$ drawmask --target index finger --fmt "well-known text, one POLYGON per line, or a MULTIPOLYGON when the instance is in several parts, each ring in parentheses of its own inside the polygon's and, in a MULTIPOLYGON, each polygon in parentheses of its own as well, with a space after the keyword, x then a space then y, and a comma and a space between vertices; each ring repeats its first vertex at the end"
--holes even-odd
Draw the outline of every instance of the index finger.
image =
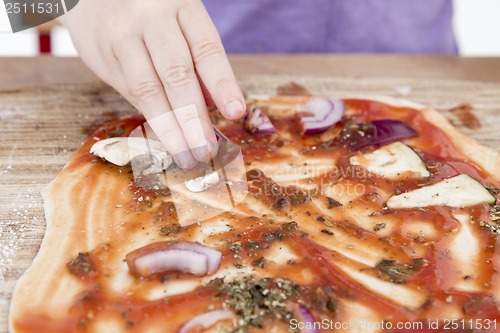
POLYGON ((237 119, 243 116, 246 109, 243 95, 238 85, 220 38, 216 29, 201 1, 188 1, 179 11, 178 18, 180 27, 188 44, 196 70, 215 103, 218 108, 225 117, 231 119, 237 119))
POLYGON ((142 41, 135 39, 131 39, 122 44, 115 46, 115 55, 123 71, 125 79, 131 93, 133 101, 134 99, 156 134, 169 153, 173 156, 179 166, 183 168, 190 168, 196 163, 194 158, 191 153, 187 142, 170 106, 161 83, 155 71, 146 48, 142 41))

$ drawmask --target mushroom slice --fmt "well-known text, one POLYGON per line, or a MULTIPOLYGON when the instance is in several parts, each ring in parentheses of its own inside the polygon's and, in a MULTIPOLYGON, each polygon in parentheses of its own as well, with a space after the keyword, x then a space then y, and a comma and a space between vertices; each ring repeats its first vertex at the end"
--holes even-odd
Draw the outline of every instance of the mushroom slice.
POLYGON ((119 166, 123 166, 128 164, 136 157, 142 155, 152 155, 161 162, 161 166, 163 170, 167 169, 172 163, 172 158, 166 151, 160 141, 137 137, 116 137, 98 141, 91 147, 90 152, 97 156, 103 158, 109 162, 119 166))
POLYGON ((424 163, 416 152, 408 146, 400 142, 396 142, 382 147, 370 153, 358 156, 354 156, 350 158, 350 163, 353 165, 357 165, 364 166, 368 171, 390 179, 400 179, 408 177, 415 177, 419 178, 431 176, 424 163))
POLYGON ((137 177, 146 176, 160 173, 164 170, 162 161, 160 161, 157 157, 153 155, 148 154, 146 155, 138 155, 131 159, 131 164, 134 176, 137 180, 137 177))
POLYGON ((202 192, 216 185, 220 182, 220 178, 217 171, 207 171, 205 175, 203 176, 187 180, 184 183, 187 189, 193 192, 202 192))
POLYGON ((487 189, 476 180, 465 174, 462 174, 451 178, 443 180, 435 184, 417 189, 412 191, 393 196, 387 201, 387 206, 394 209, 423 207, 436 206, 444 206, 460 208, 464 207, 468 207, 480 204, 494 204, 496 199, 491 195, 487 189))

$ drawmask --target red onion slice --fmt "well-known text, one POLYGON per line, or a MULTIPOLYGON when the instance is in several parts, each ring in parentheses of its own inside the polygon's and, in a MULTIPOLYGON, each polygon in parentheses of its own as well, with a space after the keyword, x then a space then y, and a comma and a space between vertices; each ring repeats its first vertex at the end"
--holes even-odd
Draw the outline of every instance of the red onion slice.
POLYGON ((216 137, 217 141, 228 142, 229 140, 214 124, 213 127, 216 137))
POLYGON ((376 120, 365 124, 359 124, 366 128, 360 132, 357 128, 352 130, 349 137, 349 146, 354 149, 358 150, 370 146, 379 146, 389 144, 401 140, 417 136, 419 135, 414 129, 405 123, 397 120, 387 119, 380 120, 376 120), (359 135, 362 131, 363 135, 359 135))
POLYGON ((222 254, 221 252, 202 245, 198 243, 183 242, 175 245, 175 249, 188 250, 200 254, 207 256, 207 274, 210 275, 216 272, 220 267, 221 262, 222 258, 222 254))
POLYGON ((255 106, 250 109, 245 117, 244 122, 245 128, 249 133, 256 134, 262 133, 263 134, 273 134, 276 130, 274 126, 271 122, 267 115, 264 113, 260 107, 255 106))
POLYGON ((178 271, 192 274, 197 276, 201 276, 207 274, 207 256, 187 250, 169 249, 168 250, 160 251, 141 256, 135 260, 135 268, 140 276, 149 276, 158 273, 172 271, 178 271))
POLYGON ((231 311, 227 310, 215 310, 196 316, 185 323, 178 329, 177 333, 188 333, 192 329, 197 328, 206 329, 212 326, 218 322, 222 320, 235 319, 235 315, 231 311))
POLYGON ((301 122, 303 129, 303 135, 312 135, 319 134, 324 132, 341 120, 344 114, 345 107, 342 100, 331 99, 323 97, 312 97, 306 105, 297 105, 297 110, 301 118, 301 122))
POLYGON ((320 332, 315 328, 315 320, 313 316, 306 307, 301 304, 299 304, 297 308, 298 310, 298 317, 299 322, 303 323, 304 327, 301 331, 304 333, 316 333, 320 332))
POLYGON ((215 273, 219 269, 222 257, 222 255, 219 251, 209 248, 198 243, 184 242, 172 244, 171 242, 157 242, 135 250, 126 255, 126 260, 130 273, 137 277, 147 278, 156 274, 177 271, 192 274, 196 276, 202 276, 215 273))

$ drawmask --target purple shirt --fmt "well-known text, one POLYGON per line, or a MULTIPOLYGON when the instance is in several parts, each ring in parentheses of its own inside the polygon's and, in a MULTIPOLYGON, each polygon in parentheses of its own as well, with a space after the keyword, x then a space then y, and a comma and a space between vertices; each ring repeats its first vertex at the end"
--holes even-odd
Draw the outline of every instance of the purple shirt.
POLYGON ((456 54, 457 49, 452 26, 452 0, 203 0, 205 5, 219 32, 228 52, 388 52, 442 54, 456 54))

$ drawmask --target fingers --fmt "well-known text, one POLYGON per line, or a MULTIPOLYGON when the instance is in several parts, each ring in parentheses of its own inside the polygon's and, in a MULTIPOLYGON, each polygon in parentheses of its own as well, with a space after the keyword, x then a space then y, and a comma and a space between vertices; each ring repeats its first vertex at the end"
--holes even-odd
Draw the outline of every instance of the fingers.
POLYGON ((214 106, 214 102, 212 97, 211 97, 210 93, 207 89, 205 85, 199 76, 199 75, 197 72, 198 81, 200 84, 205 101, 206 105, 210 107, 214 106))
POLYGON ((208 161, 212 153, 216 155, 216 139, 212 124, 207 111, 205 101, 193 64, 187 44, 177 24, 160 27, 156 25, 152 28, 145 31, 144 40, 157 74, 160 79, 171 107, 174 111, 176 119, 195 158, 200 161, 208 161))
POLYGON ((115 46, 114 51, 116 57, 121 66, 130 94, 130 98, 134 100, 156 134, 169 153, 172 154, 180 168, 189 168, 195 165, 196 161, 190 151, 189 146, 178 123, 177 122, 168 102, 163 86, 156 73, 145 46, 141 40, 137 39, 129 39, 125 42, 115 46))
POLYGON ((189 47, 196 70, 221 113, 227 118, 232 119, 237 119, 243 116, 246 109, 243 95, 238 85, 231 67, 216 29, 206 11, 201 1, 190 1, 179 10, 178 19, 180 27, 189 47))

